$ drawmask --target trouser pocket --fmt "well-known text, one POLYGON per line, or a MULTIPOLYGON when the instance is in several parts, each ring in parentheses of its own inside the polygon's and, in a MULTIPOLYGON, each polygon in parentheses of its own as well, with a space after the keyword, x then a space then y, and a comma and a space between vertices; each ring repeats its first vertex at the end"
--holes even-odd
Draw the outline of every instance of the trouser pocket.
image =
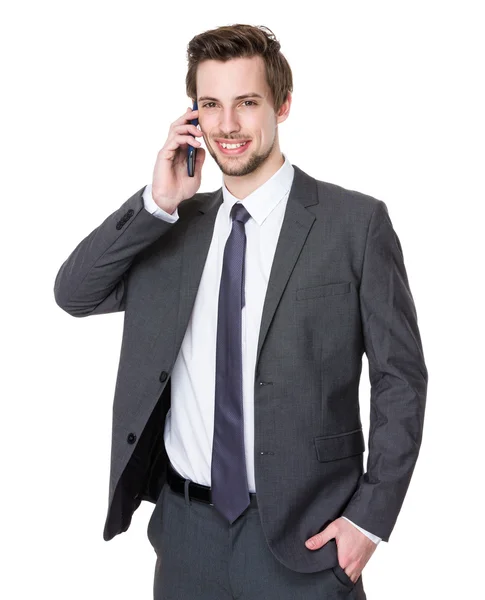
POLYGON ((161 521, 161 517, 163 498, 169 483, 165 482, 161 490, 153 511, 148 523, 147 528, 147 536, 152 546, 155 548, 156 544, 155 545, 154 529, 159 526, 161 521))
POLYGON ((332 567, 332 571, 339 582, 347 588, 347 589, 352 590, 355 585, 350 578, 345 572, 343 568, 338 564, 336 566, 332 567))

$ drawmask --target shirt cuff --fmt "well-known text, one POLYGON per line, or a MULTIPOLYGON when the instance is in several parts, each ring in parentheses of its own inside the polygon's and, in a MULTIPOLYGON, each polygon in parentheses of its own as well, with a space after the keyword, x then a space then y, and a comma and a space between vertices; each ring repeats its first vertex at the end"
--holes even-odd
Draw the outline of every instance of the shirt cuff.
POLYGON ((150 182, 146 187, 143 193, 143 197, 144 207, 149 213, 158 218, 167 222, 173 223, 177 221, 179 217, 178 212, 178 208, 176 208, 173 214, 171 214, 165 211, 158 206, 153 199, 152 194, 152 185, 150 182))
POLYGON ((360 531, 364 534, 376 544, 377 544, 383 539, 371 533, 360 527, 354 523, 349 519, 346 517, 342 517, 345 519, 353 525, 360 531))

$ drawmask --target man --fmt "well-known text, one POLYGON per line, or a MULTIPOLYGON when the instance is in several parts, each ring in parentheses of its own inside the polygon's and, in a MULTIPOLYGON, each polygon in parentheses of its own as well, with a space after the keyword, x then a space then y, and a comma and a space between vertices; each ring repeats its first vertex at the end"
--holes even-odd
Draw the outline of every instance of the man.
MULTIPOLYGON (((59 270, 55 284, 56 303, 75 317, 125 310, 124 331, 114 402, 109 504, 104 533, 106 541, 129 528, 132 516, 142 500, 156 503, 147 531, 157 555, 154 598, 267 599, 366 598, 361 573, 381 539, 388 541, 407 491, 421 443, 428 375, 401 247, 383 201, 315 179, 288 161, 279 146, 278 125, 287 119, 291 107, 292 75, 278 43, 264 28, 236 25, 205 32, 190 41, 186 93, 199 104, 172 123, 166 142, 158 155, 151 183, 135 193, 77 246, 59 270), (359 411, 358 392, 363 351, 368 356, 371 387, 371 412, 367 472, 363 472, 364 439, 359 411), (198 193, 205 154, 199 136, 223 173, 223 187, 212 193, 198 193), (187 176, 187 145, 198 149, 194 177, 187 176), (199 119, 200 130, 189 121, 199 119)), ((308 142, 317 140, 320 133, 312 128, 308 142)))

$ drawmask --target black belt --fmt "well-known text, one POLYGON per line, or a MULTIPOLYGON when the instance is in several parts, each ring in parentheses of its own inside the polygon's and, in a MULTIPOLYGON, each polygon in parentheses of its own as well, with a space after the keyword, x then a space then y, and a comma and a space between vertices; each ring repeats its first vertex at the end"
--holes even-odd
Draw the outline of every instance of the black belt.
MULTIPOLYGON (((194 482, 190 481, 188 485, 188 495, 190 499, 194 499, 211 505, 213 506, 211 499, 211 488, 194 482)), ((169 461, 167 472, 167 482, 172 491, 185 496, 185 483, 186 479, 180 476, 173 468, 169 461)), ((249 493, 250 499, 250 507, 257 507, 257 502, 256 493, 249 493)))

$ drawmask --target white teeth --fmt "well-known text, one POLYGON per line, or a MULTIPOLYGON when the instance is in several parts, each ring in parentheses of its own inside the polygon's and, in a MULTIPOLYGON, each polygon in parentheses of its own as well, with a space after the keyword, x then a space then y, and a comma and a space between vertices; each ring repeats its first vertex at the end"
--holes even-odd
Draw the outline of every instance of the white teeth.
POLYGON ((242 146, 246 144, 248 142, 243 142, 245 143, 235 144, 229 144, 221 143, 221 146, 226 149, 234 149, 242 146))

